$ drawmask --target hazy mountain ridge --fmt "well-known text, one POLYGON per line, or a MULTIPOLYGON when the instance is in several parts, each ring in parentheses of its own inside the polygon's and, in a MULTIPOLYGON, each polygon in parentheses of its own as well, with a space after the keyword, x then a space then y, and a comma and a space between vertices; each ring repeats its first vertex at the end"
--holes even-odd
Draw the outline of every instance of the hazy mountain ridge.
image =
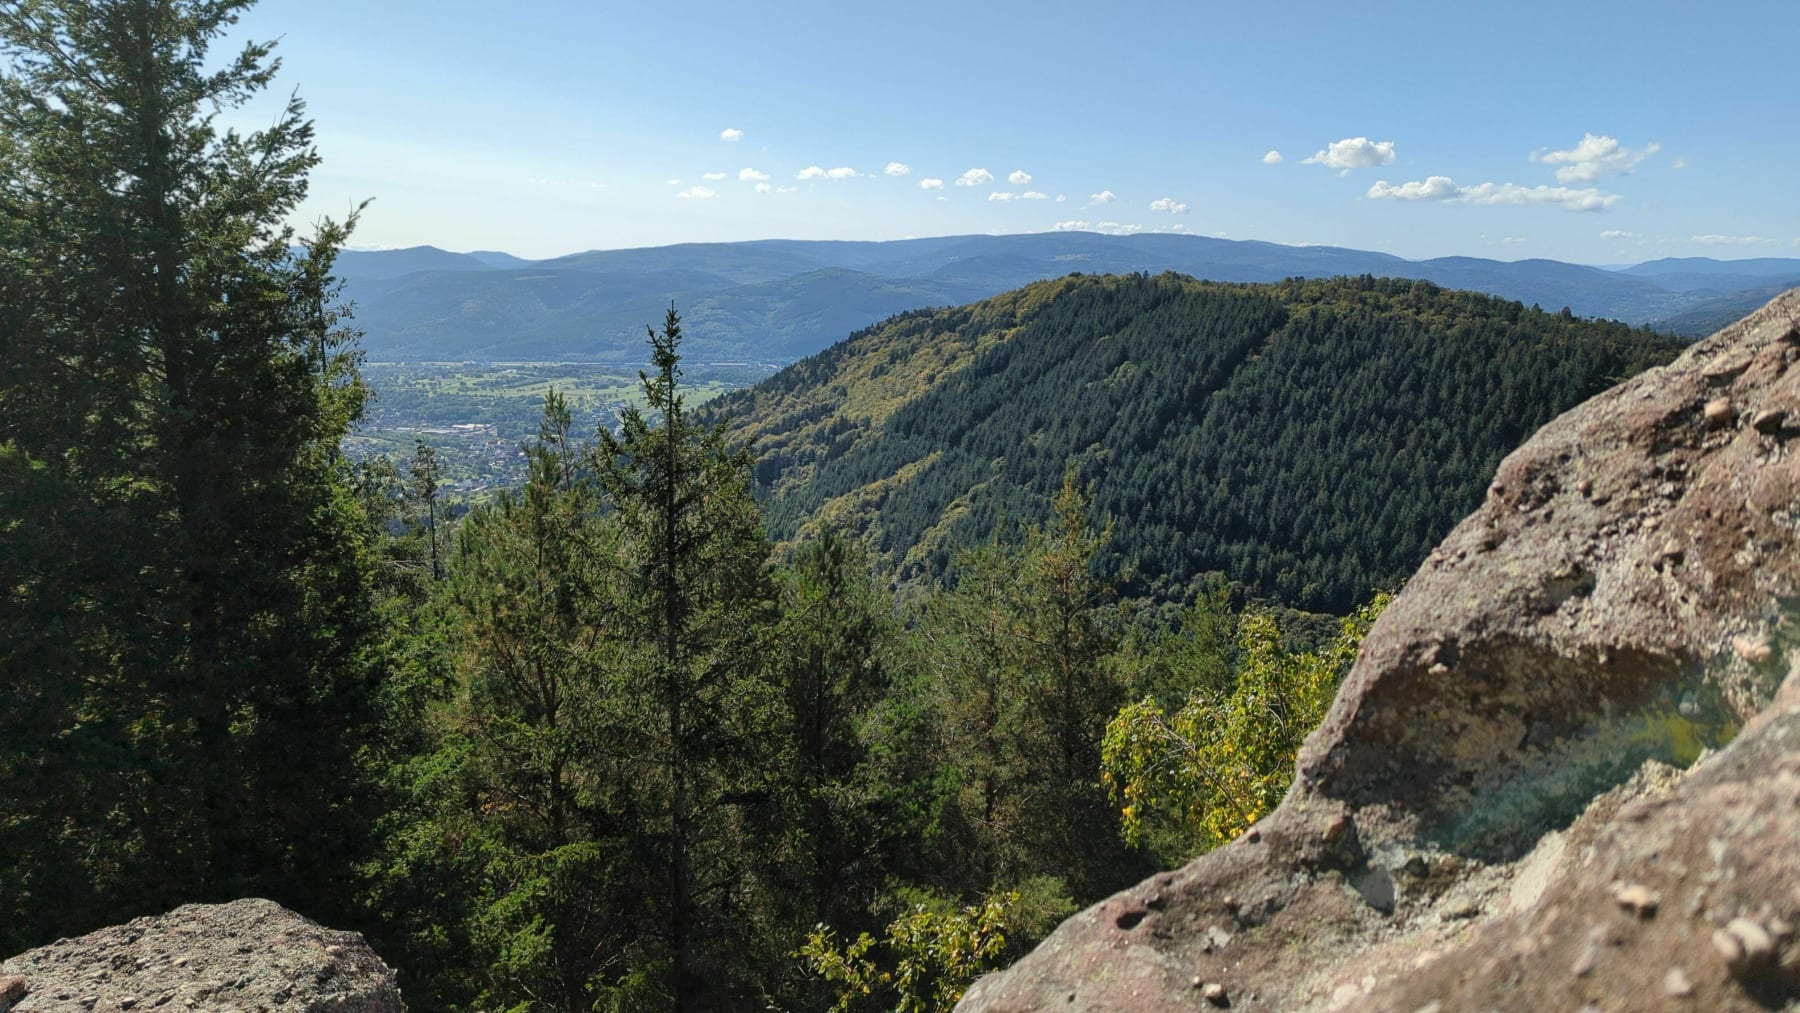
POLYGON ((769 240, 589 252, 530 262, 492 251, 458 255, 430 247, 344 253, 337 264, 365 334, 363 345, 374 360, 546 359, 636 361, 642 356, 643 328, 674 302, 691 321, 689 353, 698 359, 785 363, 823 349, 850 332, 910 309, 972 301, 1073 272, 1097 274, 1174 271, 1218 282, 1273 282, 1292 277, 1373 276, 1419 279, 1578 314, 1656 326, 1682 336, 1698 336, 1800 279, 1800 260, 1770 258, 1736 261, 1676 257, 1612 270, 1541 259, 1507 262, 1462 256, 1410 261, 1382 253, 1327 246, 1299 246, 1167 234, 1118 237, 1084 232, 939 237, 884 242, 769 240))

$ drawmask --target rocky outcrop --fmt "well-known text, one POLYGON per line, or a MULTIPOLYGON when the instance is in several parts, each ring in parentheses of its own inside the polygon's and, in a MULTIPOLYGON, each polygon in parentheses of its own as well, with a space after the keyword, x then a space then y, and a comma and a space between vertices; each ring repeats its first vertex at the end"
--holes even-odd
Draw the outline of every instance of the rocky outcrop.
POLYGON ((307 1013, 404 1013, 394 975, 358 934, 328 930, 270 901, 251 899, 219 905, 187 905, 159 917, 148 917, 35 949, 0 963, 0 1013, 97 1013, 103 1011, 198 1010, 271 1011, 307 1013))
POLYGON ((1800 289, 1692 348, 1673 364, 1630 380, 1553 421, 1501 465, 1484 504, 1442 543, 1372 630, 1326 721, 1302 749, 1295 785, 1282 806, 1238 842, 1078 913, 1015 967, 976 983, 959 1010, 1359 1009, 1766 1009, 1800 1001, 1800 706, 1800 674, 1790 674, 1784 609, 1800 586, 1800 289))

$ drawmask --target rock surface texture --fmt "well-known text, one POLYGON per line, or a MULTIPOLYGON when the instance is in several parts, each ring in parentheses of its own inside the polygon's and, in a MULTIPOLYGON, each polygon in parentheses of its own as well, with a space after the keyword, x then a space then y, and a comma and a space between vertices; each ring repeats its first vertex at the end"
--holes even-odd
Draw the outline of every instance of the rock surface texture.
POLYGON ((250 899, 219 905, 186 905, 160 917, 148 917, 32 950, 0 963, 0 1013, 75 1013, 79 1011, 280 1011, 286 1013, 404 1013, 394 975, 358 934, 328 930, 270 901, 250 899))
POLYGON ((1297 781, 1281 808, 1235 843, 1078 913, 1016 966, 976 983, 959 1010, 1497 1010, 1800 1010, 1800 651, 1792 609, 1800 592, 1800 289, 1690 349, 1673 364, 1630 380, 1553 421, 1502 463, 1484 504, 1439 546, 1372 630, 1327 719, 1301 751, 1297 781))

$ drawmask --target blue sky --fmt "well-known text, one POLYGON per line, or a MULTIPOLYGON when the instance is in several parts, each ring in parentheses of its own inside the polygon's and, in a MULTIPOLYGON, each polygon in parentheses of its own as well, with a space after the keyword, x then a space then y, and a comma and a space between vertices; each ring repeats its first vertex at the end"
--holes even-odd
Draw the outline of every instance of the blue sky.
MULTIPOLYGON (((298 90, 317 124, 323 158, 304 217, 334 215, 374 197, 355 238, 359 245, 499 249, 534 258, 590 249, 763 238, 858 239, 1073 228, 1158 231, 1374 249, 1414 258, 1453 255, 1624 263, 1666 256, 1800 256, 1800 81, 1792 66, 1800 3, 1041 3, 652 3, 426 0, 265 0, 244 18, 237 37, 281 38, 279 91, 298 90)), ((267 105, 233 117, 254 125, 267 105)))

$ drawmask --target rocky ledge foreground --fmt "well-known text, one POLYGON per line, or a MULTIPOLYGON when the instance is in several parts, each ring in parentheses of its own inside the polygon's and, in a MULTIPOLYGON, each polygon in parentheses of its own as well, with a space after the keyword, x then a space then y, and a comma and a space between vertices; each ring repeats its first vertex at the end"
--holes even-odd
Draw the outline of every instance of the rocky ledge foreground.
POLYGON ((1800 1006, 1800 670, 1793 606, 1800 575, 1800 289, 1692 348, 1673 364, 1630 380, 1553 421, 1501 465, 1483 506, 1445 539, 1372 630, 1327 719, 1302 750, 1295 787, 1275 813, 1235 843, 1078 913, 1016 966, 976 983, 959 1010, 1399 1010, 1754 1010, 1800 1006))
POLYGON ((0 963, 0 1013, 71 1013, 208 1010, 263 1011, 295 1013, 405 1013, 393 973, 356 933, 328 930, 270 901, 250 899, 219 905, 185 905, 163 916, 141 918, 78 938, 61 940, 0 963))

